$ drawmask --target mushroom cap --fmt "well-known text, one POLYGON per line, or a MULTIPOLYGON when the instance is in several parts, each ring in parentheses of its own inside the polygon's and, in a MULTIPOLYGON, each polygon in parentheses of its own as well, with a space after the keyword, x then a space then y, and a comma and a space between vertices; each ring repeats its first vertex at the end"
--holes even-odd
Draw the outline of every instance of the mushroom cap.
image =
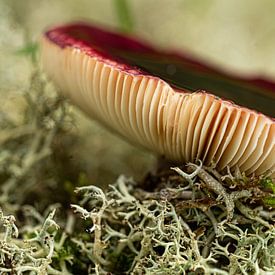
POLYGON ((190 87, 190 76, 190 70, 199 72, 197 80, 206 79, 199 77, 211 74, 218 80, 210 83, 204 80, 206 87, 217 87, 213 89, 216 95, 222 90, 222 96, 235 100, 242 99, 245 103, 257 106, 258 102, 262 102, 272 116, 274 111, 274 96, 275 84, 262 79, 241 79, 237 77, 229 76, 201 63, 173 53, 160 52, 145 44, 133 39, 84 24, 79 23, 60 27, 49 30, 42 38, 42 53, 41 58, 43 66, 46 72, 60 88, 60 91, 89 116, 99 121, 107 127, 118 133, 133 144, 137 144, 166 158, 176 163, 193 161, 201 159, 206 166, 214 162, 219 170, 223 170, 228 166, 232 168, 238 166, 240 170, 249 174, 253 173, 259 175, 268 171, 275 172, 275 125, 274 120, 258 112, 237 105, 226 99, 222 99, 202 90, 192 92, 197 87, 190 87), (229 88, 225 91, 221 87, 221 78, 229 88), (156 63, 161 65, 156 70, 152 69, 156 63), (167 60, 173 60, 172 64, 167 64, 167 60), (255 97, 257 102, 252 103, 255 97))

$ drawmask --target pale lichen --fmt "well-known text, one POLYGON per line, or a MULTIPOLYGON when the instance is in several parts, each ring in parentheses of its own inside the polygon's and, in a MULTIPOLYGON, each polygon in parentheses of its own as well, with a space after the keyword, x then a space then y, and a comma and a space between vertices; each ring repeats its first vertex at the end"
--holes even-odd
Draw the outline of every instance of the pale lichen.
MULTIPOLYGON (((70 161, 66 156, 59 159, 55 149, 59 147, 57 140, 66 139, 70 134, 66 129, 68 118, 66 105, 58 98, 54 92, 50 93, 48 89, 51 85, 36 67, 33 73, 30 86, 24 91, 26 106, 21 123, 15 123, 9 119, 5 113, 0 114, 0 180, 1 184, 0 205, 3 211, 0 211, 0 274, 110 274, 191 274, 273 274, 275 270, 275 240, 274 183, 266 174, 259 177, 242 175, 236 166, 235 172, 229 169, 222 173, 217 171, 214 166, 206 167, 201 164, 191 163, 171 169, 163 169, 154 175, 150 174, 140 183, 122 176, 106 190, 88 184, 88 179, 83 176, 83 171, 69 168, 70 161), (80 178, 67 176, 73 170, 80 178), (57 208, 57 222, 53 219, 57 208), (79 186, 73 194, 74 186, 79 186), (75 213, 71 212, 70 203, 75 213)), ((63 148, 65 152, 71 150, 69 146, 63 148)))
MULTIPOLYGON (((116 274, 123 272, 134 274, 189 274, 195 272, 206 274, 253 274, 261 272, 274 272, 275 260, 275 235, 274 220, 264 220, 249 213, 255 208, 245 202, 252 199, 252 193, 248 190, 232 191, 224 185, 223 189, 224 195, 222 199, 215 197, 216 190, 213 191, 213 185, 209 185, 210 175, 201 178, 201 185, 196 184, 195 176, 201 175, 197 172, 187 179, 185 186, 177 186, 151 192, 138 189, 133 181, 121 176, 115 184, 111 186, 105 194, 97 187, 91 186, 78 189, 84 196, 82 206, 76 205, 72 206, 76 213, 80 213, 83 218, 91 221, 89 232, 91 236, 90 243, 86 245, 83 252, 91 255, 100 254, 91 258, 95 265, 95 273, 100 274, 106 274, 111 271, 116 274), (210 195, 214 197, 208 207, 201 207, 201 203, 207 204, 210 195), (225 196, 234 203, 228 210, 228 202, 223 200, 225 196), (194 192, 195 200, 191 203, 190 192, 194 192), (201 190, 201 186, 208 187, 207 193, 201 190), (227 217, 230 212, 230 221, 227 217), (188 196, 182 195, 187 192, 188 196)), ((186 173, 174 168, 181 176, 186 177, 186 173)), ((202 166, 199 169, 206 173, 202 166)), ((83 245, 79 245, 79 249, 83 249, 83 245)), ((213 184, 217 185, 216 179, 213 184)))
POLYGON ((15 217, 11 215, 6 217, 0 209, 0 225, 4 228, 4 232, 0 236, 0 274, 26 274, 26 272, 34 274, 65 274, 55 269, 51 266, 54 250, 54 236, 57 232, 58 226, 53 219, 54 218, 55 210, 49 213, 49 214, 43 223, 36 228, 29 228, 28 235, 34 235, 33 238, 18 239, 18 230, 15 224, 15 217), (49 233, 50 228, 52 232, 49 233))

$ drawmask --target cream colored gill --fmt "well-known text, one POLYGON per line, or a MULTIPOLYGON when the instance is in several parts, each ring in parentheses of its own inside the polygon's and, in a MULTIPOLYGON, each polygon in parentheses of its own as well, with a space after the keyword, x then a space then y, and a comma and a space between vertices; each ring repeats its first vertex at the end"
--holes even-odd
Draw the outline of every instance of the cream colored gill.
POLYGON ((244 129, 244 133, 240 140, 241 140, 241 142, 240 144, 237 152, 233 158, 230 163, 231 166, 235 166, 244 153, 251 139, 254 132, 255 128, 256 127, 258 118, 256 114, 254 113, 249 113, 249 118, 246 126, 244 129))
POLYGON ((143 77, 139 86, 139 87, 136 98, 136 103, 134 108, 136 116, 137 124, 137 128, 139 137, 142 142, 143 146, 145 145, 147 147, 146 145, 147 139, 146 135, 144 131, 143 122, 143 114, 142 110, 143 108, 144 96, 147 86, 149 80, 148 79, 148 78, 143 77))
POLYGON ((207 115, 209 112, 209 110, 213 103, 213 99, 212 97, 205 94, 202 94, 204 98, 203 106, 202 107, 197 120, 194 130, 192 142, 192 147, 191 158, 192 160, 196 160, 198 154, 198 150, 200 142, 204 143, 203 142, 201 139, 201 134, 204 127, 203 126, 208 123, 207 119, 207 115))
POLYGON ((108 109, 107 100, 108 84, 111 71, 111 69, 108 65, 104 64, 102 68, 99 85, 99 95, 100 103, 104 117, 107 124, 107 121, 110 121, 111 115, 111 114, 108 109))
POLYGON ((113 101, 114 106, 114 110, 116 117, 117 121, 118 119, 119 128, 115 129, 124 135, 125 131, 121 113, 121 104, 122 90, 124 78, 124 75, 120 72, 119 72, 116 79, 114 94, 114 103, 113 101))
POLYGON ((176 162, 177 161, 179 161, 182 159, 181 156, 182 155, 180 147, 180 142, 179 138, 181 129, 180 118, 181 109, 183 108, 184 96, 185 98, 186 94, 179 94, 179 98, 178 99, 176 108, 175 113, 175 118, 174 125, 172 133, 172 152, 175 157, 176 162))
POLYGON ((222 169, 220 161, 220 159, 224 153, 228 145, 235 142, 234 138, 233 140, 232 138, 236 130, 241 114, 241 112, 239 108, 234 108, 232 111, 224 136, 215 155, 215 160, 218 164, 219 168, 222 169))
POLYGON ((106 102, 108 111, 110 115, 108 123, 108 126, 112 128, 119 129, 121 128, 120 123, 115 110, 115 103, 114 105, 115 100, 115 96, 116 84, 119 72, 113 68, 111 68, 111 71, 108 80, 106 96, 106 102))
POLYGON ((150 106, 149 115, 149 129, 152 140, 152 147, 158 154, 162 154, 163 153, 161 149, 160 140, 158 132, 158 106, 160 105, 160 101, 163 88, 166 85, 160 81, 158 81, 153 94, 150 106))
POLYGON ((254 150, 253 151, 243 164, 239 166, 242 171, 246 171, 252 167, 264 153, 264 148, 268 135, 270 127, 270 124, 266 124, 258 139, 257 144, 254 150))
POLYGON ((142 114, 142 125, 144 133, 144 134, 146 137, 146 143, 154 150, 156 150, 156 144, 153 144, 153 135, 151 134, 150 127, 151 122, 149 118, 150 118, 149 113, 150 115, 150 110, 152 103, 153 96, 157 86, 157 81, 153 78, 151 78, 148 82, 148 83, 145 90, 143 99, 141 112, 142 114))
POLYGON ((122 89, 121 104, 121 111, 122 121, 127 134, 127 135, 131 137, 131 139, 133 138, 133 134, 131 130, 130 124, 129 109, 130 108, 129 104, 130 100, 129 101, 130 96, 129 92, 130 92, 131 85, 133 80, 133 76, 126 74, 124 78, 122 89))
POLYGON ((185 148, 185 154, 188 161, 191 161, 192 159, 192 145, 194 137, 195 129, 197 122, 203 107, 205 99, 205 97, 203 94, 199 93, 196 97, 194 101, 194 103, 190 111, 191 111, 190 118, 188 123, 187 136, 185 148))
MULTIPOLYGON (((257 171, 258 168, 260 168, 266 158, 268 157, 275 145, 275 125, 273 124, 272 124, 269 129, 269 131, 264 144, 263 152, 260 156, 256 163, 250 168, 249 168, 247 172, 250 173, 254 173, 252 172, 257 171)), ((274 162, 275 164, 275 159, 274 162)))
POLYGON ((214 134, 214 137, 209 149, 206 160, 209 165, 212 161, 215 163, 217 163, 216 157, 216 153, 217 153, 219 147, 223 145, 222 143, 228 126, 233 109, 231 106, 226 106, 226 110, 225 114, 223 118, 220 122, 219 126, 214 134))
POLYGON ((220 101, 218 101, 220 105, 220 107, 216 116, 214 119, 214 123, 210 125, 210 132, 206 139, 206 142, 204 148, 204 152, 202 160, 204 162, 208 165, 212 164, 213 160, 210 156, 210 158, 208 158, 209 151, 211 150, 212 144, 217 135, 217 134, 222 127, 223 121, 227 119, 228 119, 228 108, 220 101))
POLYGON ((255 128, 248 144, 240 159, 239 160, 237 165, 240 167, 245 163, 250 156, 254 151, 255 150, 257 150, 258 142, 261 135, 266 125, 265 120, 266 119, 262 116, 259 116, 257 120, 256 126, 255 128))
POLYGON ((159 149, 161 153, 161 155, 165 155, 166 151, 165 136, 165 122, 164 117, 165 109, 167 105, 167 102, 168 96, 171 92, 171 89, 167 86, 169 85, 166 85, 162 88, 161 93, 158 107, 157 108, 157 128, 159 143, 159 149))
POLYGON ((175 126, 175 118, 176 108, 179 101, 179 93, 174 93, 176 92, 173 91, 169 92, 163 114, 164 122, 163 120, 164 126, 164 136, 163 134, 164 140, 164 146, 166 149, 166 153, 168 157, 168 158, 172 158, 176 159, 176 157, 173 153, 173 143, 172 141, 173 133, 175 126))
POLYGON ((207 141, 209 138, 213 129, 214 132, 214 128, 215 122, 218 116, 218 113, 220 109, 221 105, 219 101, 218 100, 214 100, 213 96, 210 97, 211 106, 206 115, 202 126, 198 143, 197 155, 196 155, 195 159, 202 159, 203 157, 203 151, 206 147, 207 145, 207 141))
MULTIPOLYGON (((93 82, 93 75, 95 68, 96 62, 97 61, 93 60, 93 66, 91 66, 91 62, 88 62, 90 58, 79 50, 75 51, 74 49, 75 54, 71 57, 74 57, 76 65, 71 69, 72 73, 70 80, 71 82, 75 81, 78 84, 79 88, 78 92, 75 92, 75 89, 70 92, 81 99, 82 109, 95 118, 100 118, 100 114, 97 111, 94 106, 94 97, 95 97, 91 83, 93 82)), ((72 65, 73 67, 73 62, 72 65)))
POLYGON ((183 106, 180 113, 179 118, 179 128, 180 130, 178 134, 180 143, 179 144, 182 160, 182 161, 186 162, 190 160, 188 159, 187 158, 186 152, 186 148, 187 132, 191 114, 191 111, 195 101, 194 98, 194 97, 198 95, 194 94, 191 94, 184 97, 182 105, 183 106))
POLYGON ((129 97, 130 95, 129 102, 129 106, 128 113, 130 125, 129 126, 131 130, 132 134, 135 138, 135 139, 138 143, 139 144, 143 146, 143 140, 141 139, 138 127, 137 118, 136 105, 137 95, 142 81, 142 77, 141 76, 137 76, 139 77, 133 78, 129 92, 129 97))
POLYGON ((244 111, 240 111, 240 117, 237 126, 230 142, 222 154, 220 159, 219 162, 219 166, 223 169, 228 165, 229 165, 231 161, 237 153, 240 148, 240 146, 244 141, 243 139, 245 132, 249 119, 249 113, 244 111))
POLYGON ((273 172, 272 177, 273 178, 275 178, 275 171, 274 173, 275 165, 274 157, 275 155, 275 146, 273 146, 271 151, 270 153, 262 163, 258 169, 255 172, 256 175, 260 175, 268 171, 271 172, 273 172))

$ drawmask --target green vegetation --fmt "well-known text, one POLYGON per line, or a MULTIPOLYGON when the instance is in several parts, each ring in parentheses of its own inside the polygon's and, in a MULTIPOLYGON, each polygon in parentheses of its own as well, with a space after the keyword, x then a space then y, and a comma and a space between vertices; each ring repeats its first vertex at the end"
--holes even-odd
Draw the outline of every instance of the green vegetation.
POLYGON ((127 0, 114 0, 114 5, 119 23, 119 24, 121 31, 126 32, 132 32, 133 30, 134 22, 133 24, 132 16, 130 10, 130 8, 127 2, 127 0))

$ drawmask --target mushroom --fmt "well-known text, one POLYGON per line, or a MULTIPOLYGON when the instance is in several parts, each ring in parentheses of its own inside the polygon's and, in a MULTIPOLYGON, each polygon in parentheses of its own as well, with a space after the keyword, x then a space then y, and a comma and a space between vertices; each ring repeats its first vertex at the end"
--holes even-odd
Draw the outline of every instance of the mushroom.
POLYGON ((94 118, 132 143, 137 144, 175 163, 192 162, 199 159, 207 166, 214 162, 221 171, 228 166, 232 168, 238 166, 241 171, 258 175, 270 171, 274 174, 275 164, 275 128, 274 119, 253 110, 233 104, 230 100, 255 108, 262 105, 269 115, 274 115, 274 96, 275 84, 266 80, 242 78, 226 74, 182 55, 157 51, 152 47, 133 39, 82 23, 76 23, 55 28, 46 32, 42 38, 42 63, 45 71, 60 88, 63 94, 88 115, 94 118), (224 99, 202 90, 206 88, 224 99))

